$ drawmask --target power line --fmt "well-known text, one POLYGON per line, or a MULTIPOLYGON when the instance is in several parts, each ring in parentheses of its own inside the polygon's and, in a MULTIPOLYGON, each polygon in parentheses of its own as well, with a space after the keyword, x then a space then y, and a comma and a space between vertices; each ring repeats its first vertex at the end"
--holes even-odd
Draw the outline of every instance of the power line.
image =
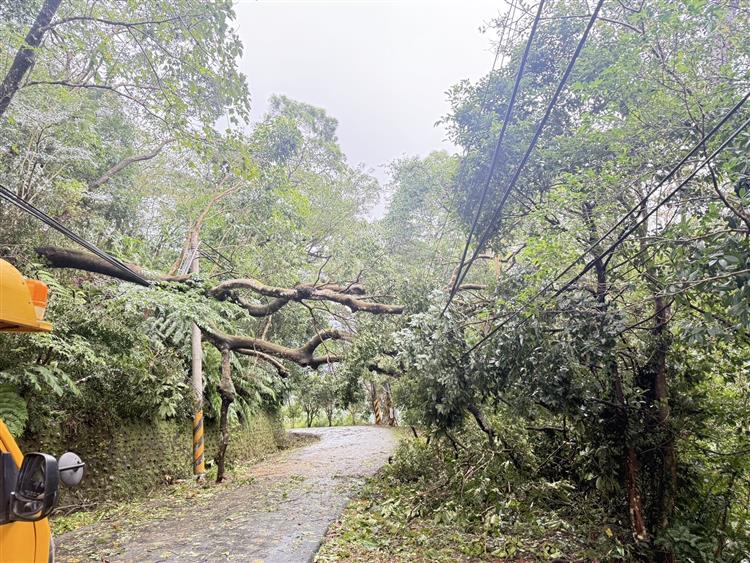
POLYGON ((229 273, 234 273, 236 269, 234 263, 222 253, 205 241, 201 241, 201 244, 199 248, 199 254, 220 268, 222 268, 229 273))
POLYGON ((511 95, 498 139, 496 143, 490 168, 481 196, 477 210, 460 259, 456 277, 450 291, 449 297, 441 315, 447 310, 460 285, 459 279, 461 278, 462 269, 486 199, 490 185, 494 176, 502 145, 512 115, 520 85, 523 76, 530 51, 542 13, 545 0, 540 0, 537 11, 520 63, 511 95))
MULTIPOLYGON (((511 3, 511 9, 507 14, 501 30, 494 56, 493 63, 489 73, 487 83, 482 93, 482 97, 479 110, 479 119, 484 114, 487 107, 492 75, 496 69, 504 41, 510 42, 513 33, 517 31, 519 21, 515 19, 516 3, 511 3)), ((466 174, 466 167, 467 158, 470 154, 477 139, 477 135, 473 135, 467 142, 461 162, 456 185, 463 185, 466 174)))
POLYGON ((704 147, 706 143, 750 98, 750 91, 748 91, 738 103, 730 110, 724 116, 699 142, 688 152, 656 186, 637 203, 629 209, 627 213, 603 235, 595 242, 590 245, 581 255, 554 279, 547 287, 560 279, 564 275, 589 252, 601 243, 620 226, 627 220, 630 215, 640 210, 643 204, 660 188, 673 177, 678 170, 692 157, 704 147))
MULTIPOLYGON (((488 74, 487 84, 483 90, 479 111, 479 117, 481 118, 487 108, 487 104, 489 95, 492 75, 496 69, 503 46, 504 42, 510 42, 518 30, 518 20, 514 19, 517 7, 516 3, 510 3, 511 9, 507 12, 499 35, 491 68, 488 74)), ((464 152, 456 184, 462 186, 466 172, 465 159, 470 153, 476 140, 477 135, 474 136, 468 140, 464 152)))
MULTIPOLYGON (((749 91, 672 169, 659 183, 642 198, 612 227, 603 235, 583 252, 550 282, 541 288, 530 300, 526 305, 516 310, 469 350, 469 352, 473 351, 509 322, 515 318, 545 293, 577 264, 584 258, 586 254, 592 251, 620 226, 635 212, 641 209, 648 199, 678 172, 680 168, 714 136, 718 131, 750 98, 749 91)), ((740 126, 712 155, 708 157, 695 169, 691 175, 669 194, 666 199, 652 209, 644 219, 636 224, 630 231, 625 230, 625 237, 621 236, 617 243, 609 247, 605 252, 601 253, 599 258, 606 255, 617 246, 660 207, 669 200, 685 185, 721 150, 748 125, 749 120, 740 126)), ((553 298, 558 296, 592 268, 597 259, 588 262, 583 271, 553 294, 553 298)))
MULTIPOLYGON (((646 213, 633 225, 624 231, 617 240, 613 243, 603 252, 602 256, 606 256, 632 234, 656 212, 659 208, 667 203, 711 161, 723 150, 746 128, 750 125, 750 118, 744 122, 714 151, 701 162, 685 180, 684 180, 675 188, 660 202, 653 208, 646 213)), ((556 291, 553 297, 559 296, 562 291, 577 281, 592 268, 596 260, 592 260, 587 264, 585 268, 562 288, 556 291)))
MULTIPOLYGON (((551 295, 551 300, 557 297, 569 288, 594 267, 597 261, 610 253, 620 245, 644 223, 661 207, 667 203, 686 185, 711 161, 722 151, 744 130, 750 125, 750 117, 736 129, 681 182, 661 201, 645 214, 634 224, 628 228, 606 249, 599 254, 595 259, 588 261, 582 270, 551 295)), ((557 281, 578 263, 585 254, 582 254, 552 281, 547 284, 534 295, 527 304, 517 309, 467 351, 466 356, 481 346, 502 328, 522 313, 549 289, 557 281)), ((750 96, 750 91, 711 131, 709 135, 713 135, 719 127, 741 107, 750 96)), ((672 177, 678 169, 696 149, 693 149, 670 173, 668 177, 672 177)), ((666 180, 662 180, 636 207, 640 207, 666 180)), ((605 238, 633 212, 629 212, 616 226, 609 230, 605 238)), ((603 236, 587 250, 586 253, 603 241, 603 236)), ((703 145, 709 136, 705 136, 697 146, 699 148, 703 145)))
POLYGON ((719 122, 715 124, 709 132, 705 134, 681 160, 673 166, 669 173, 663 178, 644 196, 628 210, 626 214, 594 242, 578 255, 576 259, 572 262, 551 281, 544 286, 530 299, 530 303, 543 294, 564 276, 590 252, 599 246, 610 235, 618 228, 623 225, 628 218, 641 210, 643 205, 665 184, 672 179, 679 170, 697 153, 702 149, 705 145, 750 98, 750 91, 748 91, 743 98, 730 109, 719 122))
POLYGON ((76 234, 56 220, 45 213, 4 186, 0 185, 0 197, 33 216, 62 234, 85 248, 100 258, 126 273, 132 282, 149 287, 150 282, 137 273, 121 261, 105 252, 76 234))
POLYGON ((493 227, 500 218, 503 209, 541 135, 544 127, 552 112, 582 50, 605 0, 599 0, 594 10, 581 38, 553 96, 550 101, 542 118, 537 127, 530 143, 522 159, 508 185, 499 204, 477 246, 463 272, 456 278, 456 287, 460 287, 470 268, 475 261, 483 246, 491 235, 493 227))
POLYGON ((513 31, 517 29, 517 22, 515 19, 516 5, 512 4, 510 9, 507 14, 499 37, 492 66, 488 78, 488 83, 486 88, 484 88, 482 99, 480 106, 480 115, 485 111, 490 89, 490 79, 496 68, 504 42, 510 42, 513 31))

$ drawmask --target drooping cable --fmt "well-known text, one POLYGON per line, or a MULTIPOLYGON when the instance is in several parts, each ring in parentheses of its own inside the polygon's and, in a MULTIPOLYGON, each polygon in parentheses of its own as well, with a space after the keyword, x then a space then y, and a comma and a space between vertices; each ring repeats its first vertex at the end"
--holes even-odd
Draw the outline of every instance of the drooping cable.
POLYGON ((450 291, 447 302, 441 314, 445 313, 460 286, 459 280, 473 236, 476 230, 496 169, 505 135, 512 117, 515 104, 531 48, 541 17, 545 0, 540 0, 537 11, 519 66, 514 85, 504 118, 503 122, 493 154, 493 158, 474 218, 459 263, 456 276, 450 291))
MULTIPOLYGON (((587 262, 582 270, 552 294, 551 299, 556 298, 569 288, 594 267, 597 261, 611 253, 642 225, 661 207, 670 201, 681 190, 743 131, 750 125, 749 117, 725 139, 712 153, 702 160, 694 170, 658 203, 631 226, 626 229, 617 239, 594 259, 587 262)), ((544 286, 523 306, 518 308, 471 347, 464 355, 469 354, 480 347, 502 328, 525 311, 578 263, 585 254, 583 253, 551 281, 544 286)), ((743 105, 750 95, 749 92, 699 143, 696 148, 701 148, 710 135, 711 136, 743 105)), ((663 180, 633 208, 640 208, 657 189, 663 185, 667 178, 671 178, 695 151, 695 147, 670 173, 667 177, 663 180)), ((587 252, 600 243, 631 215, 631 211, 585 252, 587 252)))
POLYGON ((0 197, 36 218, 88 250, 106 262, 126 273, 133 282, 145 286, 151 286, 149 281, 122 262, 76 234, 55 219, 51 217, 4 186, 0 185, 0 197))
POLYGON ((676 164, 672 168, 669 173, 656 184, 652 189, 627 211, 627 213, 586 249, 551 281, 542 288, 531 300, 545 292, 549 289, 564 276, 590 252, 599 246, 610 235, 627 221, 633 215, 639 213, 645 203, 660 189, 675 176, 682 167, 705 146, 705 145, 750 98, 749 90, 738 103, 729 110, 719 122, 695 144, 691 150, 676 164))
POLYGON ((603 4, 605 0, 599 0, 584 31, 553 96, 548 104, 544 114, 536 129, 531 141, 521 161, 515 171, 508 185, 498 206, 482 236, 481 236, 471 257, 463 270, 456 278, 456 287, 460 287, 470 268, 476 260, 484 245, 491 236, 496 224, 500 218, 505 205, 530 157, 552 112, 580 54, 583 49, 603 4))

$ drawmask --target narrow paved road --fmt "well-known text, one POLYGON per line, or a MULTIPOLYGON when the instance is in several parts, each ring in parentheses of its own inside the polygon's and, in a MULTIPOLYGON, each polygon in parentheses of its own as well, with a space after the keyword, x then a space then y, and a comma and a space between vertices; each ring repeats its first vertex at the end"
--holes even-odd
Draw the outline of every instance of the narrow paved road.
POLYGON ((74 531, 56 538, 58 549, 58 561, 180 561, 233 561, 275 563, 302 563, 313 558, 326 531, 365 480, 386 462, 396 443, 392 430, 375 427, 336 427, 300 430, 318 436, 320 440, 308 446, 280 453, 254 466, 251 471, 252 482, 220 492, 212 497, 169 506, 169 510, 154 510, 154 516, 137 524, 107 520, 74 531))

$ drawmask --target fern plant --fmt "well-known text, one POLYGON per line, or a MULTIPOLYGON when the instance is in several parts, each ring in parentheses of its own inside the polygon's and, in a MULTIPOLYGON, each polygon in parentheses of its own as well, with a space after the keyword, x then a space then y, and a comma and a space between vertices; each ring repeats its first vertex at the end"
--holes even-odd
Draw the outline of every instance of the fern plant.
POLYGON ((2 384, 0 387, 0 417, 5 423, 12 435, 18 437, 23 433, 28 419, 28 411, 26 401, 18 392, 14 385, 7 384, 2 384))

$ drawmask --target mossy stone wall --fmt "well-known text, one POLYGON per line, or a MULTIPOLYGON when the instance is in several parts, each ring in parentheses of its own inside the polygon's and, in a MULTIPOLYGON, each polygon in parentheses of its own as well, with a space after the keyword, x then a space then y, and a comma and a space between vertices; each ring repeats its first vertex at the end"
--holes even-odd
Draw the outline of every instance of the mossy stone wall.
MULTIPOLYGON (((174 421, 104 421, 95 426, 78 426, 74 428, 48 428, 36 435, 23 437, 19 444, 24 452, 39 451, 58 456, 67 451, 74 451, 87 463, 82 484, 74 489, 61 486, 60 506, 72 504, 91 507, 104 501, 115 501, 144 495, 155 488, 192 476, 192 429, 190 420, 182 422, 174 421)), ((232 428, 230 445, 227 452, 227 462, 257 458, 275 451, 283 445, 284 434, 281 422, 275 414, 259 412, 241 424, 236 422, 232 428)), ((218 448, 218 424, 207 424, 205 429, 206 459, 210 464, 218 448)))

